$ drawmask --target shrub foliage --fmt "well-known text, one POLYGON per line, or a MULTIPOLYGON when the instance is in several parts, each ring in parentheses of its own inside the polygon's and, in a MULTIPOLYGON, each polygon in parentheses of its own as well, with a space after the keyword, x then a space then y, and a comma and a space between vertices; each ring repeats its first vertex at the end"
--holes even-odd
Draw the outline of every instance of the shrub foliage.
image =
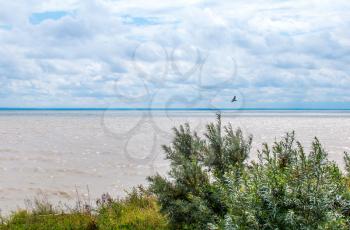
MULTIPOLYGON (((300 143, 296 141, 294 132, 289 133, 281 140, 274 143, 271 148, 265 143, 259 152, 257 161, 248 162, 252 139, 251 135, 245 139, 240 128, 234 131, 231 125, 222 126, 220 114, 218 115, 217 122, 207 125, 207 131, 202 139, 197 133, 192 132, 188 124, 174 128, 174 138, 171 145, 163 147, 167 158, 172 165, 168 177, 157 175, 149 178, 151 191, 156 195, 161 206, 161 211, 169 217, 171 228, 176 229, 349 229, 349 189, 347 177, 343 175, 338 166, 327 159, 327 154, 316 137, 313 141, 310 152, 306 154, 300 143)), ((349 172, 350 158, 346 153, 345 158, 346 168, 349 172)))

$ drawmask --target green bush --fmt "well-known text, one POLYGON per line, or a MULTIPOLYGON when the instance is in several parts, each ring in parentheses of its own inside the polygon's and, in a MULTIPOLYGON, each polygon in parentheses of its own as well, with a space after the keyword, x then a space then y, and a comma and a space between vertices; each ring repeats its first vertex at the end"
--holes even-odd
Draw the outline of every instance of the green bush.
MULTIPOLYGON (((259 162, 247 162, 252 141, 252 137, 244 138, 240 129, 234 131, 231 125, 222 127, 220 114, 216 123, 208 125, 204 138, 200 138, 196 133, 192 132, 188 124, 174 129, 175 136, 170 146, 164 146, 166 157, 172 164, 167 178, 157 175, 149 178, 151 191, 156 195, 161 206, 161 212, 169 217, 171 228, 176 229, 341 229, 349 229, 349 202, 349 181, 334 162, 328 161, 326 152, 316 137, 313 143, 310 153, 306 154, 299 142, 295 141, 294 132, 288 133, 280 142, 275 142, 271 149, 266 143, 258 154, 259 162)), ((350 170, 350 158, 346 153, 345 157, 346 169, 350 170)))
POLYGON ((281 229, 349 229, 348 216, 346 212, 349 200, 349 193, 342 173, 336 164, 327 160, 327 154, 316 137, 313 143, 310 153, 306 154, 300 144, 295 141, 294 133, 289 133, 283 140, 275 143, 271 149, 265 144, 262 151, 258 153, 259 162, 254 162, 241 169, 226 173, 226 183, 221 187, 230 207, 222 226, 234 228, 281 229), (240 172, 240 177, 236 178, 236 171, 240 172))
POLYGON ((171 146, 163 146, 167 158, 171 164, 171 168, 169 174, 169 179, 157 175, 149 178, 151 191, 156 194, 161 205, 161 211, 169 217, 172 228, 179 229, 202 229, 207 228, 208 223, 216 223, 225 217, 228 211, 228 204, 223 197, 220 181, 224 181, 225 173, 236 167, 241 167, 248 154, 251 144, 252 138, 244 139, 241 130, 234 132, 231 126, 225 127, 226 136, 222 134, 221 120, 219 115, 217 124, 209 124, 207 127, 206 139, 200 138, 196 133, 192 133, 188 124, 174 129, 175 136, 171 146))

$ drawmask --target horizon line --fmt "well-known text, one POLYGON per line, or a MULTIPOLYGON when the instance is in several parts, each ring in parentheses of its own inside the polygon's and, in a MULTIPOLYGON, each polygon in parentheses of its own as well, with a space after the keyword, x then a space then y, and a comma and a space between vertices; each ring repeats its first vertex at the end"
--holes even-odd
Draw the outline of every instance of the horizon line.
POLYGON ((166 110, 173 111, 217 111, 221 110, 228 111, 255 111, 253 110, 262 111, 279 111, 277 110, 286 111, 303 111, 301 110, 310 111, 350 111, 350 108, 208 108, 204 107, 192 108, 149 108, 145 107, 125 108, 96 108, 92 107, 90 108, 68 107, 61 107, 63 108, 55 107, 0 107, 0 111, 58 111, 102 111, 106 110, 125 111, 168 111, 166 110))

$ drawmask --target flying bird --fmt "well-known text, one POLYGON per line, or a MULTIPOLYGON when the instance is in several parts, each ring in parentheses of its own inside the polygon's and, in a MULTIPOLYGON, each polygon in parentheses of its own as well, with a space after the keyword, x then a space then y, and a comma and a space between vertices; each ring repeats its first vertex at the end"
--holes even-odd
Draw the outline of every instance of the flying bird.
POLYGON ((232 103, 237 101, 237 99, 235 95, 231 101, 232 103))

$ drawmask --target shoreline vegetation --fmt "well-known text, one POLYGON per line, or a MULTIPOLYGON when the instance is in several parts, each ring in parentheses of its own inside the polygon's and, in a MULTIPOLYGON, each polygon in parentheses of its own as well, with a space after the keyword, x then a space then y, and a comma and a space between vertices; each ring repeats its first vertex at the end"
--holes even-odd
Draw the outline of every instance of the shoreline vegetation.
POLYGON ((350 156, 344 152, 345 169, 344 173, 335 162, 328 160, 326 152, 317 138, 314 139, 310 151, 306 153, 300 143, 296 140, 294 132, 288 133, 271 146, 263 143, 256 161, 248 162, 252 141, 252 136, 245 137, 240 129, 233 129, 230 123, 224 127, 221 123, 221 117, 218 113, 216 122, 207 125, 207 129, 203 136, 193 132, 188 124, 175 128, 172 143, 163 147, 166 158, 171 163, 167 178, 157 174, 148 178, 149 184, 146 188, 141 186, 134 188, 124 199, 114 199, 106 193, 93 205, 78 200, 76 207, 69 210, 58 208, 44 200, 34 200, 31 210, 17 210, 8 217, 1 217, 0 229, 52 229, 56 230, 71 229, 220 229, 228 230, 233 229, 350 229, 350 156))

